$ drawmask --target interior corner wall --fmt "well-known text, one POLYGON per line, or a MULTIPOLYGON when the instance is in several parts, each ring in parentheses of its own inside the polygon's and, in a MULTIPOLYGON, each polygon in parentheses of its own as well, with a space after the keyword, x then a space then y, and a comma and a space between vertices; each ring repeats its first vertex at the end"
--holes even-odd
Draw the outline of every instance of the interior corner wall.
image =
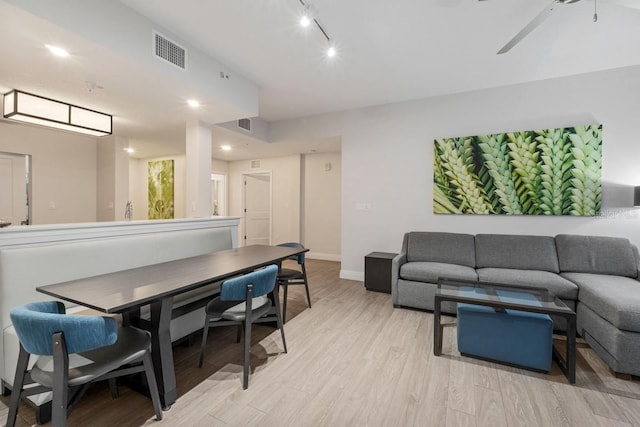
POLYGON ((96 137, 3 121, 0 121, 0 151, 12 153, 31 155, 32 177, 32 189, 31 224, 45 224, 87 222, 96 222, 96 137))
POLYGON ((124 220, 126 211, 127 204, 130 200, 130 196, 129 185, 130 181, 129 172, 129 163, 130 155, 126 150, 129 146, 129 142, 128 138, 120 137, 116 136, 114 146, 115 151, 114 158, 115 181, 114 184, 115 189, 114 200, 114 220, 124 220))
POLYGON ((471 233, 511 233, 545 235, 564 233, 621 236, 629 238, 634 244, 640 244, 639 212, 632 209, 632 186, 640 184, 640 171, 636 159, 640 157, 637 123, 640 116, 640 66, 612 70, 395 104, 274 123, 271 130, 274 140, 305 136, 342 135, 342 278, 363 280, 363 256, 372 251, 399 252, 404 232, 415 230, 423 230, 471 233), (603 193, 602 214, 598 217, 562 217, 471 215, 437 215, 433 213, 433 142, 435 138, 475 135, 488 133, 581 125, 595 122, 603 124, 603 193))
POLYGON ((147 166, 147 159, 131 158, 129 160, 129 193, 133 208, 132 220, 146 220, 148 216, 148 198, 147 177, 148 173, 147 166))
MULTIPOLYGON (((248 173, 271 172, 272 194, 272 244, 287 242, 300 242, 300 197, 301 191, 300 184, 301 178, 300 155, 294 155, 285 157, 261 159, 261 169, 251 169, 249 160, 228 162, 229 216, 242 216, 243 203, 242 198, 242 175, 248 173)), ((241 233, 243 230, 243 220, 241 220, 241 233)))
POLYGON ((133 206, 133 220, 144 220, 148 219, 148 162, 159 160, 174 160, 174 218, 186 218, 185 210, 186 180, 185 164, 186 160, 183 154, 178 156, 173 156, 153 158, 136 159, 132 158, 129 161, 129 193, 133 206))
POLYGON ((303 159, 304 178, 303 183, 303 243, 311 251, 307 254, 309 258, 336 261, 341 261, 341 184, 342 176, 341 155, 340 151, 327 153, 304 154, 303 159))
POLYGON ((107 137, 100 138, 97 143, 97 157, 96 162, 97 166, 96 191, 96 221, 111 221, 124 220, 126 205, 129 199, 129 156, 125 149, 128 145, 128 139, 112 135, 107 137))
POLYGON ((114 136, 109 136, 106 140, 100 141, 97 145, 97 155, 96 162, 97 166, 96 181, 96 221, 111 221, 115 220, 114 202, 115 198, 115 178, 116 174, 115 167, 115 161, 114 136))
POLYGON ((229 169, 229 162, 227 161, 216 159, 212 159, 212 173, 218 173, 227 174, 229 169))

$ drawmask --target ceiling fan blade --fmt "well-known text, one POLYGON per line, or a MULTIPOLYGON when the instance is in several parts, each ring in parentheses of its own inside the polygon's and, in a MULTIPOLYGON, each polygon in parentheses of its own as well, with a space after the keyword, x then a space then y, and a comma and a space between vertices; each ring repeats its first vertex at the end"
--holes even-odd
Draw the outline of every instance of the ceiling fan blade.
POLYGON ((531 21, 519 32, 503 47, 496 54, 502 54, 507 52, 517 44, 549 17, 552 13, 557 4, 560 3, 559 0, 555 0, 546 8, 531 21))

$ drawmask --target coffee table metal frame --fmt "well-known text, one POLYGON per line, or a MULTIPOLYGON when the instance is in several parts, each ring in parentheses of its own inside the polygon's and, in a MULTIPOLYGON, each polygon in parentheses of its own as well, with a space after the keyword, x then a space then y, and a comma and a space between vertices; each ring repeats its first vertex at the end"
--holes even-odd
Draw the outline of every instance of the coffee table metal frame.
POLYGON ((553 357, 571 385, 575 383, 576 345, 576 313, 557 297, 545 289, 520 286, 498 285, 485 282, 443 279, 439 279, 434 299, 434 335, 433 350, 435 356, 440 356, 442 352, 443 325, 441 323, 441 303, 447 301, 457 303, 466 303, 491 307, 500 310, 508 309, 559 316, 565 318, 567 322, 566 341, 566 351, 564 358, 555 346, 553 346, 553 357), (523 299, 518 301, 512 297, 504 300, 497 294, 496 290, 507 290, 513 292, 521 292, 535 297, 535 301, 523 299), (480 294, 468 289, 462 288, 483 288, 484 294, 480 294))

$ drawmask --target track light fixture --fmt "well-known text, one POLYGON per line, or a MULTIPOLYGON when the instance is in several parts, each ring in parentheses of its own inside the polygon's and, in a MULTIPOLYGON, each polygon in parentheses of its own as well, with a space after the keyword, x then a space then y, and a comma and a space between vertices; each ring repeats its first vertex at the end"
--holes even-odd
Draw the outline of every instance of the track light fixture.
POLYGON ((298 0, 301 5, 303 6, 304 10, 303 14, 299 22, 301 26, 306 28, 313 22, 318 29, 322 34, 327 41, 329 45, 327 49, 327 57, 331 58, 335 56, 337 52, 329 36, 316 17, 312 16, 311 11, 310 5, 303 0, 298 0))

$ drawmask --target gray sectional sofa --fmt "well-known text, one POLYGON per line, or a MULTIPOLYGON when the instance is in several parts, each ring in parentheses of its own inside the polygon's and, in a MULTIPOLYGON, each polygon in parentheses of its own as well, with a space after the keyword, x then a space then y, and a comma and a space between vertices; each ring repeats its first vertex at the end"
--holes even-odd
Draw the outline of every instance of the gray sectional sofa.
MULTIPOLYGON (((394 306, 433 310, 433 299, 439 278, 478 281, 521 286, 546 288, 577 312, 578 332, 611 368, 614 372, 640 375, 640 258, 637 247, 624 238, 572 235, 540 236, 486 234, 475 235, 455 233, 427 232, 410 232, 405 234, 401 252, 392 262, 392 297, 394 306)), ((566 326, 554 318, 556 330, 564 330, 566 326)), ((443 311, 453 313, 455 309, 453 305, 443 306, 443 311)))

